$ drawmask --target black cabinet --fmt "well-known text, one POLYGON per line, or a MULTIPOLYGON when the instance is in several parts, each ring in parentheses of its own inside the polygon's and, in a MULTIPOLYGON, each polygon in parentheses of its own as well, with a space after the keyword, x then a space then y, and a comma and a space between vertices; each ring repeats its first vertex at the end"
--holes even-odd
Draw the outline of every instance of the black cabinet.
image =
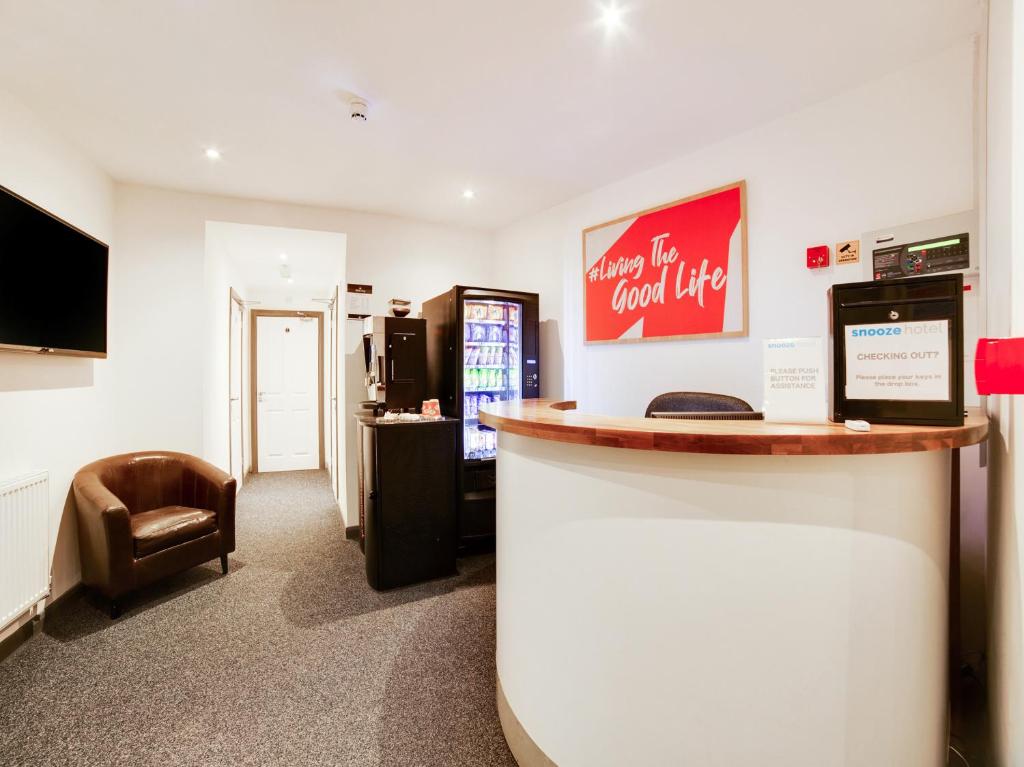
POLYGON ((835 285, 830 289, 831 307, 830 341, 832 346, 831 365, 832 420, 840 423, 846 419, 863 419, 867 422, 959 426, 964 424, 963 312, 963 275, 956 273, 835 285))
POLYGON ((458 421, 453 419, 425 422, 383 423, 372 417, 360 416, 358 421, 360 488, 360 519, 368 583, 376 589, 382 590, 451 575, 456 572, 457 533, 456 512, 456 457, 458 421))

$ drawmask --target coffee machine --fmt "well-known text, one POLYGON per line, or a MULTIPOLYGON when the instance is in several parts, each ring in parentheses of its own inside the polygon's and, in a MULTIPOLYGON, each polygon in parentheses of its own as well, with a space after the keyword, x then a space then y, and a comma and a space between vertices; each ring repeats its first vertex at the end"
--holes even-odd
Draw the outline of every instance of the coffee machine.
POLYGON ((372 316, 364 318, 363 346, 366 369, 365 382, 367 393, 366 407, 380 412, 398 410, 406 412, 418 412, 423 401, 427 398, 426 385, 426 319, 384 316, 372 316))

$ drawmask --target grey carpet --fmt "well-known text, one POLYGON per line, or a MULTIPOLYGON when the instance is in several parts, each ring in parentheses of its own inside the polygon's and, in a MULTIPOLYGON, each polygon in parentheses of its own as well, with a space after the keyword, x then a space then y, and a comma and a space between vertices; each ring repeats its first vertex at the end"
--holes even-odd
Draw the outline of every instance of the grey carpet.
POLYGON ((488 555, 460 560, 459 576, 392 592, 376 593, 366 583, 363 558, 356 542, 346 540, 324 471, 253 476, 238 498, 237 547, 228 576, 221 576, 218 562, 199 567, 144 591, 127 603, 124 617, 111 623, 99 602, 83 593, 47 613, 45 630, 0 664, 0 765, 515 765, 502 736, 494 702, 494 558, 488 555))

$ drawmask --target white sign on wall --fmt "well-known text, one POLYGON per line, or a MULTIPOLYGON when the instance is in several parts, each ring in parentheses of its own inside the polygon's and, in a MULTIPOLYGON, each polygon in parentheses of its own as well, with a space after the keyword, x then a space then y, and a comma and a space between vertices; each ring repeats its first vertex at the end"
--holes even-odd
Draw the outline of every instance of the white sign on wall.
POLYGON ((767 339, 763 346, 764 374, 764 421, 806 423, 818 423, 826 421, 828 409, 828 396, 825 372, 823 345, 821 337, 801 338, 767 339))
POLYGON ((949 320, 901 322, 845 326, 846 398, 868 400, 946 401, 951 399, 949 320))

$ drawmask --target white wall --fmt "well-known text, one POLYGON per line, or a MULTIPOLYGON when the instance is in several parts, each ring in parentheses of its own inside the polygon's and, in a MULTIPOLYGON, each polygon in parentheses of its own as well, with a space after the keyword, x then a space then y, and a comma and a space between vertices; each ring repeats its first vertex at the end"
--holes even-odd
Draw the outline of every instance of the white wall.
MULTIPOLYGON (((133 321, 122 323, 129 373, 119 379, 127 400, 117 419, 117 428, 141 441, 142 435, 155 446, 192 452, 227 465, 219 440, 203 437, 204 410, 210 412, 210 424, 228 423, 215 408, 223 406, 213 365, 207 370, 204 339, 209 331, 226 338, 227 313, 207 316, 204 297, 206 221, 217 221, 338 232, 347 234, 347 281, 374 285, 372 312, 383 313, 390 297, 412 299, 415 313, 422 302, 457 283, 487 283, 490 277, 491 235, 478 231, 424 223, 382 215, 186 193, 133 185, 117 185, 115 192, 115 236, 119 251, 135 268, 124 277, 140 287, 128 311, 133 321), (146 391, 145 397, 128 397, 128 389, 146 391), (224 327, 208 328, 208 322, 223 323, 224 327)), ((344 362, 349 402, 341 412, 352 441, 351 417, 362 381, 361 323, 346 322, 344 362)), ((342 503, 347 524, 354 524, 355 494, 354 476, 349 471, 348 503, 342 503)))
MULTIPOLYGON (((118 348, 112 340, 109 361, 0 353, 0 480, 40 470, 49 471, 50 495, 50 543, 53 560, 54 596, 60 595, 80 579, 77 549, 77 530, 73 513, 64 514, 73 473, 84 464, 117 448, 106 422, 112 400, 112 385, 118 370, 118 348)), ((113 235, 113 184, 109 177, 74 147, 37 120, 26 106, 0 91, 0 183, 108 244, 113 235)), ((119 291, 112 289, 110 299, 110 323, 115 324, 124 320, 119 291)), ((119 268, 118 252, 111 250, 111 272, 119 268)))
MULTIPOLYGON (((826 289, 833 283, 866 279, 865 263, 810 272, 805 265, 805 248, 811 245, 858 238, 862 232, 965 210, 974 207, 972 150, 974 49, 968 41, 906 69, 707 148, 594 191, 497 233, 495 282, 515 282, 541 293, 542 314, 559 322, 558 334, 545 333, 542 361, 548 370, 559 368, 559 344, 564 362, 564 394, 580 399, 581 406, 594 412, 639 414, 656 393, 678 389, 709 390, 738 395, 758 407, 761 402, 760 363, 762 338, 801 335, 827 335, 826 289), (585 227, 743 178, 748 182, 750 318, 750 338, 583 346, 580 289, 582 278, 581 230, 585 227)), ((557 380, 545 375, 543 392, 551 397, 562 394, 557 380)))
MULTIPOLYGON (((1020 558, 1024 549, 1024 452, 1019 444, 1024 433, 1024 407, 1020 397, 989 396, 990 431, 989 606, 990 613, 988 658, 990 716, 995 764, 1002 767, 1024 764, 1024 655, 1024 574, 1020 558)), ((994 0, 990 3, 988 74, 988 214, 987 219, 989 295, 988 308, 988 334, 993 337, 1024 335, 1024 160, 1024 5, 1018 0, 994 0)))

